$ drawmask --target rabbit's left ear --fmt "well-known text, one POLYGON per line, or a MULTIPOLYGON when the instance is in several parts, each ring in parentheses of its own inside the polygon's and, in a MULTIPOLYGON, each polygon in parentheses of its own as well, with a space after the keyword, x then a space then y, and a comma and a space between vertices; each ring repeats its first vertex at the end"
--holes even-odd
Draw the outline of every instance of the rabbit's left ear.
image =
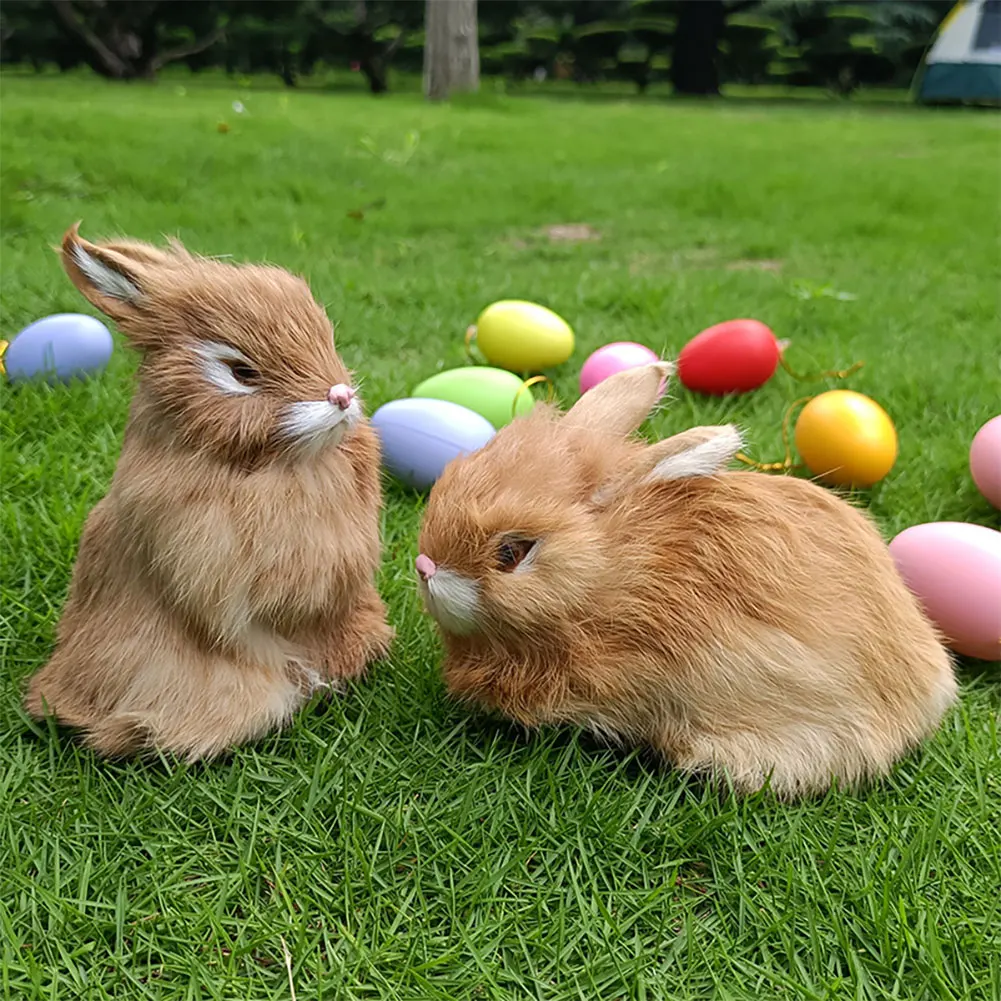
POLYGON ((712 476, 721 472, 743 447, 741 432, 733 425, 693 427, 692 428, 645 448, 636 462, 622 479, 601 488, 595 498, 596 503, 603 504, 632 488, 646 484, 696 477, 712 476))
POLYGON ((78 233, 79 224, 75 224, 63 237, 61 252, 63 265, 71 280, 88 301, 104 314, 119 322, 127 321, 141 311, 144 298, 144 280, 148 280, 145 271, 153 265, 148 258, 124 252, 119 248, 97 246, 81 238, 78 233))
POLYGON ((624 370, 607 378, 586 392, 561 419, 566 424, 599 432, 608 432, 624 438, 637 429, 653 408, 675 369, 673 362, 661 361, 624 370))

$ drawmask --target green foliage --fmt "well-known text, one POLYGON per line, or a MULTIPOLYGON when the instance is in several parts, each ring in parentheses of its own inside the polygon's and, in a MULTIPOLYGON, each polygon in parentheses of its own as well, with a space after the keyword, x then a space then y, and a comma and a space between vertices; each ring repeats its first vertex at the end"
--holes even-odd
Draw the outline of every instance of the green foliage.
POLYGON ((950 3, 877 0, 859 4, 819 0, 766 0, 760 7, 762 17, 774 19, 774 35, 780 40, 767 72, 795 84, 813 85, 820 83, 842 94, 848 94, 864 84, 907 86, 939 22, 949 8, 950 3))
MULTIPOLYGON (((136 359, 117 334, 113 363, 99 378, 60 387, 0 385, 0 995, 21 1001, 289 1001, 340 1001, 902 1001, 995 999, 1001 989, 1001 783, 997 669, 962 665, 962 701, 937 734, 871 790, 784 807, 766 795, 738 801, 683 779, 645 755, 605 748, 569 729, 528 736, 448 701, 437 674, 442 650, 412 582, 422 498, 387 482, 380 584, 399 634, 389 660, 343 695, 311 705, 289 728, 210 766, 98 762, 65 733, 29 723, 18 707, 22 681, 47 659, 84 519, 111 481, 132 390, 136 359)), ((795 398, 842 385, 871 395, 892 414, 901 454, 888 479, 860 497, 888 536, 918 521, 955 518, 998 527, 998 515, 974 489, 967 467, 971 437, 998 408, 996 246, 996 122, 960 111, 948 116, 906 106, 732 99, 712 106, 627 99, 627 87, 604 84, 590 101, 482 96, 448 106, 426 105, 415 88, 388 101, 276 89, 273 79, 181 78, 125 86, 80 75, 44 80, 1 78, 2 337, 49 312, 91 310, 65 277, 50 247, 77 218, 85 236, 179 237, 196 252, 278 264, 304 274, 336 323, 339 352, 361 378, 369 412, 441 368, 464 365, 463 332, 487 303, 510 296, 542 302, 566 317, 578 337, 573 359, 551 373, 563 404, 576 400, 580 364, 601 343, 636 339, 671 358, 702 327, 733 316, 757 316, 790 341, 789 364, 803 373, 866 363, 851 379, 799 383, 781 369, 761 391, 725 401, 702 398, 675 384, 649 428, 653 435, 733 419, 746 429, 754 459, 781 458, 781 417, 795 398), (599 238, 578 243, 551 241, 546 226, 587 222, 599 238), (223 136, 214 127, 236 99, 248 109, 223 136)))
POLYGON ((38 68, 52 60, 63 70, 86 64, 104 75, 131 77, 156 75, 156 61, 166 54, 196 70, 219 66, 234 74, 275 72, 290 86, 320 66, 357 63, 375 91, 386 89, 389 62, 410 34, 422 28, 424 4, 407 0, 208 0, 199 3, 170 0, 75 0, 70 7, 79 21, 125 64, 123 72, 108 65, 97 50, 59 18, 48 0, 8 0, 0 7, 4 62, 30 62, 38 68), (191 45, 199 40, 212 42, 206 47, 191 45))
MULTIPOLYGON (((203 50, 179 56, 193 70, 223 65, 232 74, 275 72, 291 87, 304 75, 356 63, 376 92, 387 88, 390 63, 411 71, 421 69, 424 0, 208 0, 205 4, 164 0, 74 0, 74 9, 95 33, 120 54, 138 48, 138 57, 124 56, 130 75, 151 75, 149 61, 165 52, 182 50, 224 25, 225 35, 203 50)), ((719 69, 726 82, 820 84, 846 94, 865 84, 907 84, 940 19, 950 7, 950 0, 872 0, 863 4, 821 0, 728 0, 718 56, 719 69)), ((478 7, 482 72, 524 79, 542 69, 550 76, 591 83, 610 79, 631 80, 641 89, 668 77, 680 9, 679 0, 480 0, 478 7)), ((4 62, 55 63, 64 70, 85 63, 102 73, 109 72, 95 52, 61 22, 48 0, 6 0, 0 7, 4 62)), ((699 58, 713 60, 711 44, 699 58)))

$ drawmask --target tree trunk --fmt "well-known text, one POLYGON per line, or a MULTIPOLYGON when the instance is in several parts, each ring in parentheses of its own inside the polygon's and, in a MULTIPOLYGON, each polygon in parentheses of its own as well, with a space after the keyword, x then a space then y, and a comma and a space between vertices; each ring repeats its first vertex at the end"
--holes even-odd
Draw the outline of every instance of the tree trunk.
POLYGON ((224 37, 224 28, 220 24, 201 38, 158 53, 158 19, 155 3, 150 7, 138 30, 116 20, 106 38, 102 38, 88 26, 70 0, 52 0, 53 5, 64 25, 84 42, 88 48, 85 57, 94 70, 102 75, 125 80, 139 78, 154 79, 158 71, 167 63, 199 53, 224 37))
POLYGON ((674 39, 671 75, 675 93, 685 95, 714 96, 719 94, 719 83, 717 62, 718 46, 724 28, 726 14, 722 0, 680 0, 678 7, 678 20, 674 39))
POLYGON ((84 22, 68 0, 52 0, 53 6, 66 27, 84 41, 89 48, 92 59, 91 64, 96 71, 114 78, 121 79, 131 74, 132 68, 103 42, 84 22))
POLYGON ((371 94, 381 94, 388 91, 388 75, 386 62, 376 54, 370 53, 363 56, 360 62, 360 69, 367 79, 371 94))
POLYGON ((476 0, 426 0, 424 64, 424 92, 430 100, 444 100, 457 91, 474 91, 478 90, 480 73, 476 0))
POLYGON ((371 93, 375 95, 388 92, 388 71, 391 58, 404 39, 404 32, 400 32, 399 36, 383 48, 382 43, 375 39, 372 27, 369 22, 366 0, 356 0, 354 7, 355 11, 355 26, 351 36, 353 41, 352 53, 357 59, 358 67, 366 78, 371 93))
POLYGON ((146 67, 145 72, 153 78, 161 68, 171 62, 183 59, 201 52, 215 44, 225 37, 225 27, 218 24, 214 29, 202 37, 191 42, 182 44, 172 49, 155 54, 151 54, 146 67))

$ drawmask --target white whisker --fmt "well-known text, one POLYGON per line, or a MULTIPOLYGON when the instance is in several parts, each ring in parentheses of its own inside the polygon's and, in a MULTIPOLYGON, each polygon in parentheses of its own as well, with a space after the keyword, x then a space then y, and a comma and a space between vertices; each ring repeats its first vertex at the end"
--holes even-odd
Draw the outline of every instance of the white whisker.
POLYGON ((304 401, 291 404, 286 409, 282 427, 283 433, 299 445, 309 448, 318 448, 338 442, 344 434, 361 419, 361 407, 354 399, 344 411, 325 400, 320 401, 304 401))
POLYGON ((459 635, 468 635, 477 629, 480 610, 480 592, 478 583, 445 568, 439 568, 424 584, 422 590, 430 613, 446 631, 459 635))

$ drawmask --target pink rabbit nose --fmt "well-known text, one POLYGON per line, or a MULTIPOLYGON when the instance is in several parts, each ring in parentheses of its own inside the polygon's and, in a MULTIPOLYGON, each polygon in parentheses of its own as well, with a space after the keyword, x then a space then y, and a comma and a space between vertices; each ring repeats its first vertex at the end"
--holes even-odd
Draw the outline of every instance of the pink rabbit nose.
POLYGON ((437 568, 435 563, 428 557, 421 553, 416 559, 415 564, 415 568, 422 579, 426 581, 435 574, 437 568))
POLYGON ((355 390, 344 384, 337 384, 329 389, 327 395, 328 401, 342 410, 346 410, 352 401, 355 395, 355 390))

